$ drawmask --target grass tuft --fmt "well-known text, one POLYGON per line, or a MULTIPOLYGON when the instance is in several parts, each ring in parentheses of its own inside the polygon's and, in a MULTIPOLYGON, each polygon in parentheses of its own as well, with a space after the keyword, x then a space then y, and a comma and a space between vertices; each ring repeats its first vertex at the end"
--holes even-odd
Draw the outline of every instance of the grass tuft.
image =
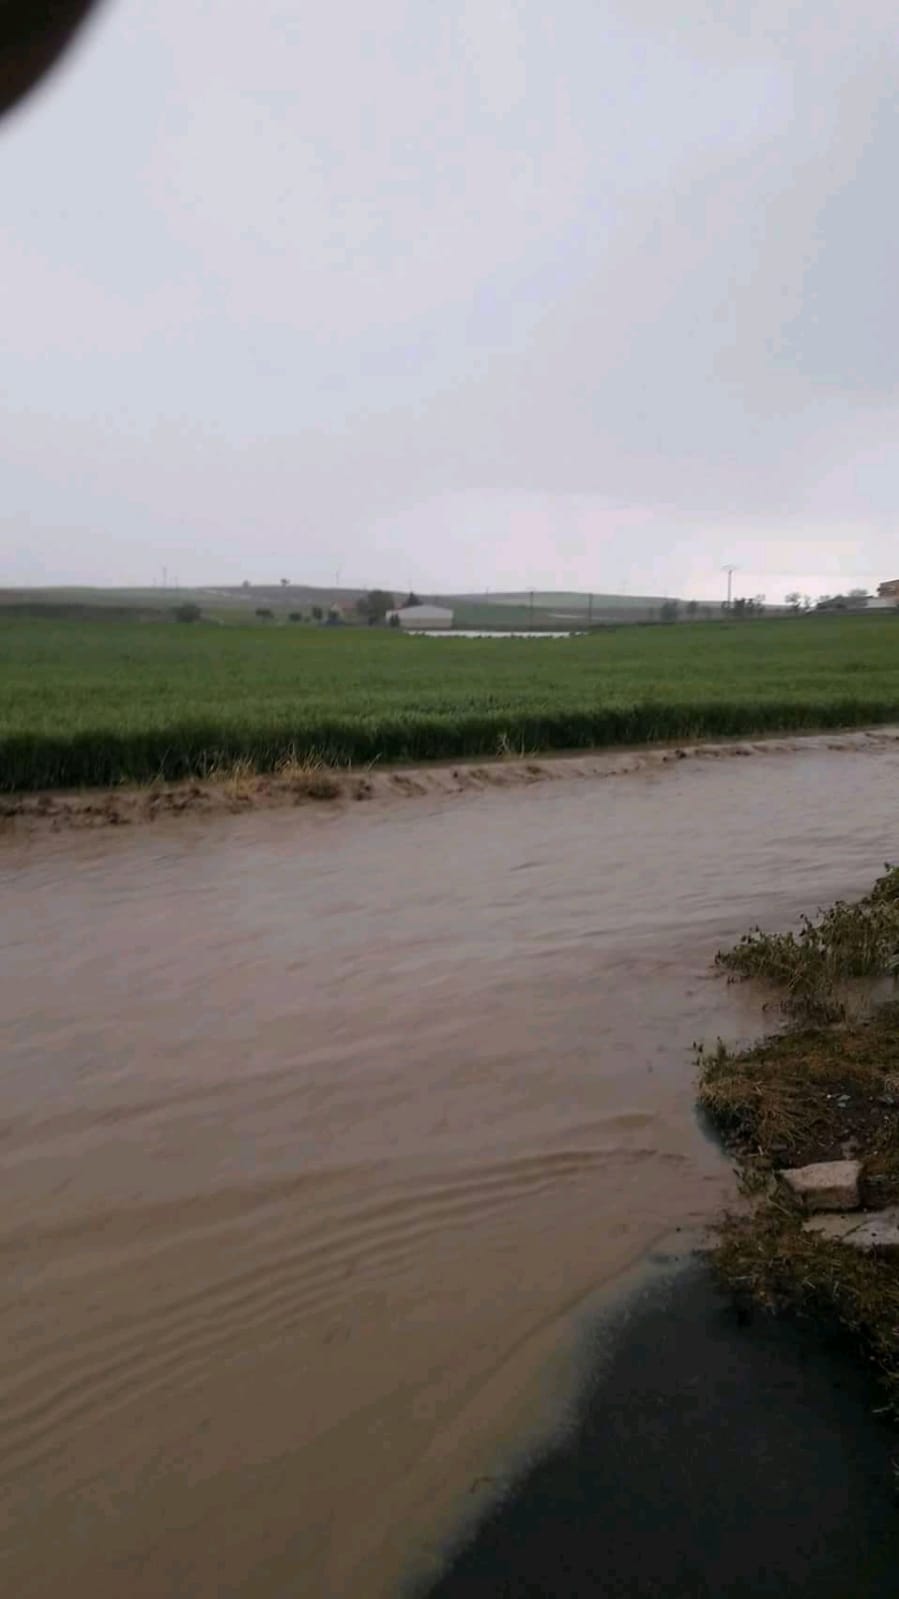
POLYGON ((779 1168, 841 1158, 848 1143, 867 1150, 868 1182, 876 1179, 877 1203, 899 1201, 899 1088, 899 1004, 881 1007, 872 1016, 835 1027, 802 1027, 772 1036, 745 1051, 731 1051, 720 1043, 714 1052, 700 1052, 699 1102, 727 1145, 743 1163, 749 1162, 769 1173, 779 1168))
POLYGON ((718 952, 716 962, 737 977, 761 979, 782 990, 784 1010, 821 1022, 839 1019, 847 1011, 842 989, 849 980, 896 974, 899 969, 899 868, 888 867, 869 894, 855 903, 838 902, 814 919, 803 917, 799 932, 767 933, 757 928, 746 934, 734 948, 718 952))

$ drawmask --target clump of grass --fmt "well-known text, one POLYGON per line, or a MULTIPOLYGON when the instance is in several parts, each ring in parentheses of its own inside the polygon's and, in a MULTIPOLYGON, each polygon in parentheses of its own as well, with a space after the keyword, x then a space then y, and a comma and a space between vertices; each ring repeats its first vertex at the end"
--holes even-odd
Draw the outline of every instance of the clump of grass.
POLYGON ((866 1181, 875 1188, 877 1204, 899 1199, 899 1094, 892 1089, 899 1076, 899 1004, 882 1007, 871 1016, 840 1027, 802 1027, 778 1034, 744 1051, 731 1051, 720 1043, 716 1051, 700 1053, 700 1104, 726 1143, 753 1177, 771 1173, 778 1168, 840 1158, 848 1144, 866 1151, 866 1181))
POLYGON ((534 746, 529 746, 522 737, 514 738, 505 729, 499 733, 497 740, 496 753, 499 758, 506 760, 523 760, 535 755, 540 752, 534 746))
POLYGON ((762 979, 782 990, 785 1010, 821 1021, 835 1020, 846 1013, 839 987, 852 979, 894 974, 899 970, 899 868, 889 866, 868 895, 854 903, 840 901, 814 918, 804 917, 798 932, 768 933, 757 928, 745 935, 734 948, 719 951, 716 962, 737 977, 762 979))
POLYGON ((340 782, 320 751, 314 749, 301 754, 292 745, 275 766, 275 774, 278 779, 288 785, 297 799, 306 798, 320 800, 338 799, 342 791, 340 782))
POLYGON ((212 778, 223 780, 230 797, 239 802, 245 802, 250 799, 258 774, 254 763, 245 756, 235 760, 221 772, 211 774, 212 778))

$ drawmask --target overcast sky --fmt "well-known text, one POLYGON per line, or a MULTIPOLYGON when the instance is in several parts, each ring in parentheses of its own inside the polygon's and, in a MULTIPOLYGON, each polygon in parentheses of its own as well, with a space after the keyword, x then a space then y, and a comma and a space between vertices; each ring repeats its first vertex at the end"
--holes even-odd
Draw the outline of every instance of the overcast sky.
POLYGON ((828 592, 899 576, 899 206, 899 37, 893 0, 506 0, 331 0, 323 7, 274 0, 111 0, 64 67, 0 127, 2 385, 0 389, 0 583, 152 584, 164 565, 184 583, 292 580, 445 590, 547 587, 719 596, 724 562, 738 564, 735 593, 828 592))

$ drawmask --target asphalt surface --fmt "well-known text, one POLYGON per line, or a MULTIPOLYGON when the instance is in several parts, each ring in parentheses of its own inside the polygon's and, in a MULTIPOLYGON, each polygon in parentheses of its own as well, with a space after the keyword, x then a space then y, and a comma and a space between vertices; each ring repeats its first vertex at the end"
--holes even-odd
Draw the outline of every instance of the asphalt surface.
POLYGON ((899 1515, 892 1466, 899 1438, 875 1412, 879 1392, 865 1370, 818 1334, 760 1315, 743 1325, 717 1294, 706 1266, 695 1263, 641 1292, 613 1323, 594 1327, 589 1336, 594 1369, 574 1422, 547 1453, 527 1467, 516 1486, 484 1519, 433 1586, 416 1592, 423 1599, 655 1599, 748 1599, 767 1594, 782 1599, 884 1599, 899 1593, 899 1515))

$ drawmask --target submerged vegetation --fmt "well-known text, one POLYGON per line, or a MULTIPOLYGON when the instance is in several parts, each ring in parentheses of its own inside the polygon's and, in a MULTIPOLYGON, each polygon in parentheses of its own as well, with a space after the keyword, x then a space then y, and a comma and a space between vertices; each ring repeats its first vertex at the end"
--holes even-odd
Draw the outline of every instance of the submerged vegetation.
POLYGON ((899 719, 899 619, 886 616, 625 627, 559 640, 411 638, 389 629, 299 628, 260 622, 219 626, 0 618, 0 790, 21 790, 199 778, 245 761, 257 772, 274 771, 289 751, 334 765, 492 756, 509 749, 548 750, 848 727, 899 719))
POLYGON ((835 1020, 846 1013, 842 986, 852 979, 892 974, 899 970, 899 868, 888 868, 869 894, 855 903, 838 902, 815 918, 804 917, 798 931, 767 933, 757 928, 746 934, 734 948, 718 952, 717 963, 736 976, 765 980, 781 991, 784 1009, 795 1014, 824 1021, 835 1020))
POLYGON ((745 1051, 700 1052, 700 1104, 737 1160, 744 1192, 753 1199, 750 1212, 728 1217, 721 1227, 714 1256, 720 1276, 739 1302, 818 1319, 842 1333, 878 1370, 887 1390, 889 1405, 899 1420, 899 1256, 886 1248, 860 1252, 839 1240, 808 1229, 801 1205, 776 1177, 782 1169, 850 1158, 861 1162, 860 1202, 873 1212, 899 1204, 899 1003, 892 1001, 848 1019, 836 987, 847 979, 896 973, 899 950, 899 870, 892 868, 882 876, 870 894, 854 904, 838 904, 803 926, 798 935, 754 933, 718 959, 728 969, 772 983, 780 990, 793 1019, 787 1029, 745 1051))

